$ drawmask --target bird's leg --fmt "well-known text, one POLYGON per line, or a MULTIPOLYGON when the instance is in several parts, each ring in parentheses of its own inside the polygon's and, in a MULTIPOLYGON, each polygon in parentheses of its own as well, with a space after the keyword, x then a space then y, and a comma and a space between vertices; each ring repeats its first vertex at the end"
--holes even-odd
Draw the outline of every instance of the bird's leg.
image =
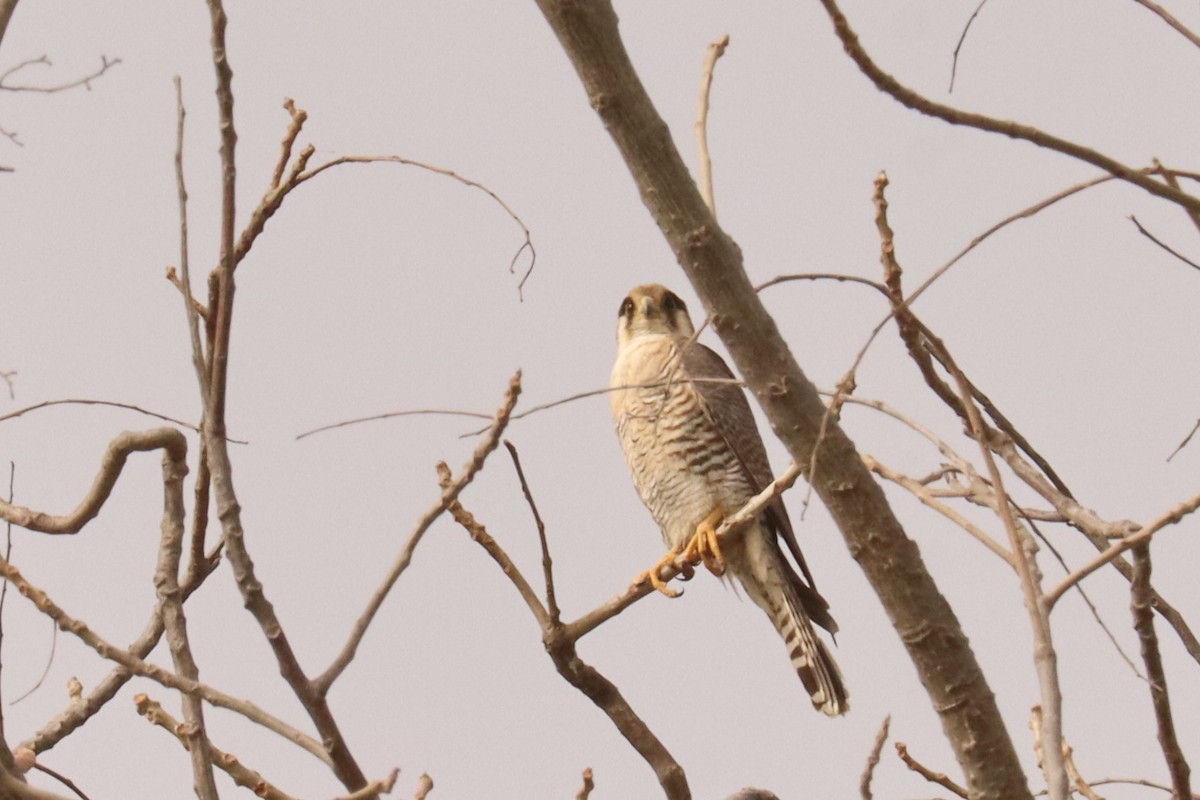
POLYGON ((703 562, 710 572, 717 576, 723 575, 725 571, 725 563, 716 533, 717 528, 724 518, 722 507, 718 506, 698 524, 694 535, 683 550, 683 554, 688 562, 695 564, 703 562))
MULTIPOLYGON (((662 580, 659 574, 660 570, 667 566, 673 566, 676 559, 682 552, 682 548, 672 547, 664 555, 654 566, 636 576, 632 585, 637 586, 648 580, 655 589, 668 597, 674 598, 679 596, 683 593, 671 588, 662 580)), ((692 570, 689 564, 683 572, 686 580, 691 577, 692 570)))
POLYGON ((685 546, 670 548, 658 562, 650 569, 638 574, 632 583, 635 587, 648 579, 654 589, 672 598, 680 596, 681 592, 671 588, 658 576, 661 569, 668 566, 674 566, 677 559, 682 555, 684 561, 678 566, 683 580, 690 580, 694 573, 693 566, 703 563, 709 571, 718 576, 723 575, 726 569, 724 560, 716 533, 717 528, 724 518, 724 511, 718 506, 698 524, 694 535, 685 546))

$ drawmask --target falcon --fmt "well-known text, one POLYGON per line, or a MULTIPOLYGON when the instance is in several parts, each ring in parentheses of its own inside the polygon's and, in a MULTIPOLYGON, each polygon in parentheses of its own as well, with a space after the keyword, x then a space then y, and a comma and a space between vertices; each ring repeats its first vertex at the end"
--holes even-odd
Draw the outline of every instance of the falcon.
POLYGON ((690 566, 702 563, 716 575, 730 574, 767 615, 787 647, 792 664, 816 708, 828 716, 839 716, 849 709, 849 697, 837 664, 813 627, 814 622, 833 634, 838 630, 824 598, 817 592, 781 499, 776 497, 758 518, 739 533, 720 542, 714 533, 726 516, 736 512, 774 480, 766 451, 742 388, 721 356, 698 342, 685 303, 662 285, 644 285, 633 288, 620 307, 617 334, 617 358, 612 372, 610 402, 617 433, 638 493, 660 528, 668 551, 652 568, 636 576, 635 584, 647 581, 668 597, 680 595, 661 580, 659 571, 682 555, 690 566), (796 562, 798 572, 783 554, 784 545, 796 562))

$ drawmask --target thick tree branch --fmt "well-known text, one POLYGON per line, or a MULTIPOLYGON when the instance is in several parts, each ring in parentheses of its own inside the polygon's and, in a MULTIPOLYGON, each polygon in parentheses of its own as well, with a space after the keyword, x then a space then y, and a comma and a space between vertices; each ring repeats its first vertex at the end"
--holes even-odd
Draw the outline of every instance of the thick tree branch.
MULTIPOLYGON (((809 464, 826 410, 813 386, 799 368, 743 270, 740 250, 713 219, 629 60, 618 31, 616 14, 608 2, 570 3, 563 0, 537 0, 540 7, 574 65, 590 100, 630 168, 644 200, 695 288, 725 345, 796 463, 809 464)), ((1030 798, 1026 780, 991 691, 955 615, 923 565, 915 543, 908 538, 845 433, 833 422, 825 432, 814 486, 840 528, 850 550, 866 574, 910 654, 976 798, 1030 798)))

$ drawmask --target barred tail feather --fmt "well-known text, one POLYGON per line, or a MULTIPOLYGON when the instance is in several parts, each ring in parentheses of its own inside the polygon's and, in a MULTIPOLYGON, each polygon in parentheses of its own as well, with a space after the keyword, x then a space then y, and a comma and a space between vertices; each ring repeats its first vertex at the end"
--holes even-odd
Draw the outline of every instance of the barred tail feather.
POLYGON ((791 662, 817 710, 831 717, 839 716, 849 710, 849 695, 839 669, 823 640, 819 638, 795 588, 789 581, 780 555, 763 539, 760 547, 752 530, 746 534, 744 558, 730 564, 734 573, 752 600, 765 611, 787 647, 791 662))
POLYGON ((849 710, 849 696, 839 669, 824 642, 817 636, 809 619, 794 597, 794 593, 784 590, 786 600, 778 611, 770 616, 787 647, 792 664, 809 695, 815 708, 828 716, 835 717, 849 710))

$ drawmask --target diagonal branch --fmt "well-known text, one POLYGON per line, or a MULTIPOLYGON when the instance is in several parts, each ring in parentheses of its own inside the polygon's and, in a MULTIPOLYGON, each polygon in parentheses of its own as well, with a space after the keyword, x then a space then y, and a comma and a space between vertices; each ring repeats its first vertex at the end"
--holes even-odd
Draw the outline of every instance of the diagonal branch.
POLYGON ((1200 211, 1200 198, 1154 180, 1141 171, 1128 166, 1091 148, 1052 135, 1030 126, 964 111, 935 102, 904 86, 878 66, 869 56, 835 0, 820 0, 833 24, 835 32, 847 54, 876 87, 907 107, 925 115, 941 119, 951 124, 966 126, 1023 140, 1091 164, 1143 190, 1193 211, 1200 211))
POLYGON ((1131 603, 1135 629, 1138 635, 1149 681, 1153 707, 1158 727, 1158 738, 1170 773, 1176 798, 1191 798, 1190 769, 1176 734, 1162 659, 1154 629, 1151 605, 1150 579, 1152 568, 1148 543, 1141 543, 1133 549, 1134 573, 1131 589, 1131 603))
MULTIPOLYGON (((795 360, 745 274, 740 250, 713 219, 676 149, 667 126, 648 97, 621 41, 615 12, 609 2, 574 3, 563 0, 538 0, 539 6, 577 71, 588 99, 616 143, 647 205, 701 299, 716 329, 782 442, 796 464, 808 464, 821 432, 825 406, 795 360)), ((1029 799, 1026 779, 992 693, 959 622, 923 564, 915 544, 908 538, 844 430, 833 420, 824 434, 815 487, 879 598, 910 655, 976 798, 1029 799)))
POLYGON ((312 681, 313 690, 322 698, 353 659, 368 628, 391 589, 409 564, 417 546, 432 523, 447 510, 482 468, 487 457, 495 450, 510 419, 521 390, 521 372, 519 371, 511 378, 500 409, 496 413, 487 435, 474 451, 472 458, 463 468, 459 476, 443 486, 441 499, 421 517, 393 566, 368 602, 367 607, 354 624, 346 643, 327 669, 312 681))

